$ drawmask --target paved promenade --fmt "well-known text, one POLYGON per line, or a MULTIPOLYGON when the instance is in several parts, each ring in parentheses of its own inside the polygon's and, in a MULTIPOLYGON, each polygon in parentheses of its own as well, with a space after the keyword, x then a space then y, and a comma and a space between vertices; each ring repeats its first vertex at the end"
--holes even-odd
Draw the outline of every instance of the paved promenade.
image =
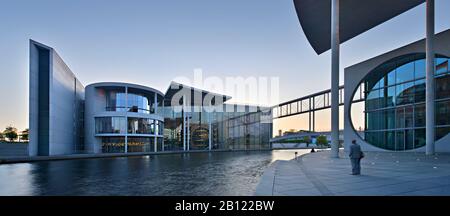
POLYGON ((366 156, 362 161, 362 176, 356 176, 350 175, 351 171, 350 162, 348 158, 341 149, 340 159, 333 159, 329 157, 329 150, 307 154, 297 158, 297 160, 283 161, 280 160, 273 163, 264 173, 256 190, 255 195, 319 196, 348 195, 364 196, 369 195, 450 195, 450 155, 446 154, 431 156, 425 156, 424 153, 391 153, 365 152, 366 156))

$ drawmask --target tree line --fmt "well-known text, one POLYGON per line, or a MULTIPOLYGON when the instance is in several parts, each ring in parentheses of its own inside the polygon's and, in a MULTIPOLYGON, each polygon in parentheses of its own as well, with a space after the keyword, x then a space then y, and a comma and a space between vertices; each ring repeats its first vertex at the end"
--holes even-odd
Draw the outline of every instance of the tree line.
POLYGON ((14 142, 18 141, 21 142, 28 141, 29 139, 29 130, 28 128, 20 132, 19 133, 18 129, 12 126, 8 126, 2 131, 0 131, 0 141, 5 141, 14 142))

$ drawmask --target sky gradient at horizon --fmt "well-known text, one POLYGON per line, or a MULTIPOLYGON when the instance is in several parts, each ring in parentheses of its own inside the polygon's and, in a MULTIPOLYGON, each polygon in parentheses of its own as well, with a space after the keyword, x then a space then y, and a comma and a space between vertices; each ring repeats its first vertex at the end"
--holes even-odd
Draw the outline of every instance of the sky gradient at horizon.
MULTIPOLYGON (((85 86, 91 83, 105 81, 130 82, 153 87, 164 92, 173 79, 181 76, 192 77, 194 69, 202 68, 204 76, 226 77, 231 76, 278 76, 280 81, 280 100, 285 101, 330 88, 330 53, 316 55, 306 39, 297 18, 292 0, 230 0, 226 1, 194 0, 189 1, 179 0, 139 0, 117 1, 99 0, 95 1, 85 0, 69 1, 47 0, 34 1, 26 0, 3 1, 0 10, 0 51, 0 90, 2 94, 0 102, 0 130, 9 125, 13 125, 20 129, 27 128, 28 121, 28 40, 32 39, 53 47, 85 86)), ((341 84, 343 80, 343 68, 423 38, 425 34, 425 8, 423 4, 343 44, 341 50, 341 84)), ((436 0, 436 33, 450 28, 450 0, 436 0)), ((256 101, 246 101, 250 103, 259 103, 256 101)))

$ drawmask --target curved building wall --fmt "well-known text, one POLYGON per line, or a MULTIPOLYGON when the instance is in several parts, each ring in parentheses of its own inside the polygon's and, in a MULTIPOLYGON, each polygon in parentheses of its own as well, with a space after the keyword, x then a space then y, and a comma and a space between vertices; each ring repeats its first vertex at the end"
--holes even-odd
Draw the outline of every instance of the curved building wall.
POLYGON ((162 114, 163 94, 157 90, 148 87, 125 83, 97 83, 86 86, 85 117, 85 144, 88 153, 115 153, 138 152, 153 152, 163 148, 163 135, 164 119, 162 114))
MULTIPOLYGON (((345 68, 345 72, 344 113, 344 133, 345 141, 344 145, 346 150, 348 150, 348 146, 351 144, 351 140, 357 140, 362 146, 363 150, 370 151, 389 151, 383 146, 377 147, 377 146, 370 144, 363 139, 354 129, 351 117, 351 104, 354 94, 367 77, 371 76, 380 78, 384 76, 384 72, 375 70, 379 66, 394 59, 418 53, 424 53, 425 49, 425 40, 421 40, 416 42, 360 63, 349 67, 345 68)), ((450 56, 450 31, 448 30, 437 35, 436 34, 434 47, 435 53, 442 56, 450 56)), ((450 139, 450 135, 446 134, 435 143, 436 151, 441 152, 446 152, 450 151, 450 145, 448 145, 450 139)), ((419 151, 425 151, 424 147, 417 146, 417 148, 412 147, 410 150, 419 151)), ((369 90, 374 88, 369 86, 369 90)), ((414 88, 417 85, 413 85, 414 88)))

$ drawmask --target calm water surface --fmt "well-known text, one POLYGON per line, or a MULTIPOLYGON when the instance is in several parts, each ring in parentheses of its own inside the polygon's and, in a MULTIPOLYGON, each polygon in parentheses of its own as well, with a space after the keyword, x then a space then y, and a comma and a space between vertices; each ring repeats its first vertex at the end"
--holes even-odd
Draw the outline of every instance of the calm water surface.
POLYGON ((296 151, 302 154, 309 152, 308 150, 275 150, 273 151, 249 152, 228 152, 196 153, 113 158, 55 161, 0 165, 0 195, 220 195, 253 195, 260 177, 266 167, 275 160, 292 160, 296 151))

